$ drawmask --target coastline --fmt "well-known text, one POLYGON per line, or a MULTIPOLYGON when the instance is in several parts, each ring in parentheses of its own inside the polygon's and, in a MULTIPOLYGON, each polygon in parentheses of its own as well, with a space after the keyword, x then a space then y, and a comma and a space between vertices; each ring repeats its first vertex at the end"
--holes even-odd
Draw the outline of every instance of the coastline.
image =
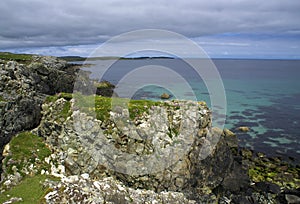
MULTIPOLYGON (((72 93, 73 89, 74 75, 79 67, 67 65, 66 62, 50 57, 35 57, 29 60, 29 64, 19 64, 15 62, 1 61, 2 78, 1 82, 6 83, 6 81, 12 82, 10 87, 3 83, 1 95, 1 116, 6 119, 1 124, 5 131, 1 132, 1 138, 5 138, 5 143, 7 143, 17 132, 26 130, 31 131, 43 123, 53 122, 53 129, 46 131, 50 126, 42 127, 35 133, 46 140, 46 145, 51 145, 49 141, 55 132, 60 130, 65 125, 65 121, 70 120, 71 115, 72 97, 68 92, 72 93), (28 77, 24 73, 30 76, 34 75, 37 82, 33 82, 33 77, 28 77), (49 115, 44 113, 49 109, 49 115), (19 123, 15 118, 20 117, 19 123), (24 79, 28 79, 27 83, 24 83, 24 79), (44 130, 47 134, 43 135, 44 130), (30 63, 32 59, 34 63, 30 63)), ((281 160, 280 158, 268 158, 263 154, 246 149, 241 149, 237 147, 236 135, 228 130, 224 130, 224 139, 219 147, 220 152, 227 150, 230 155, 230 166, 219 167, 218 171, 226 169, 226 178, 222 178, 225 183, 217 181, 221 175, 217 174, 213 175, 210 182, 216 183, 211 187, 205 188, 202 186, 199 195, 194 197, 189 194, 182 187, 180 197, 185 202, 189 202, 186 198, 192 198, 204 201, 213 201, 230 199, 237 203, 249 199, 268 199, 281 202, 287 199, 288 195, 298 196, 300 184, 299 175, 300 169, 299 165, 293 165, 281 160), (228 144, 231 140, 228 138, 232 138, 232 144, 228 144), (240 172, 236 170, 240 168, 240 172)), ((2 185, 10 186, 3 184, 9 180, 17 185, 21 182, 23 177, 17 176, 24 174, 23 170, 18 168, 14 171, 6 172, 6 176, 2 176, 2 185), (8 179, 9 175, 17 177, 16 179, 8 179)), ((130 181, 135 181, 137 186, 130 186, 128 178, 124 178, 120 175, 114 178, 118 178, 123 182, 124 188, 133 189, 146 188, 148 184, 147 181, 130 179, 130 181)), ((59 183, 50 182, 50 187, 56 190, 56 184, 62 183, 71 185, 73 181, 60 179, 59 183)), ((33 175, 42 175, 42 170, 36 172, 28 167, 26 171, 33 175)), ((216 154, 212 156, 210 162, 214 161, 214 158, 225 159, 221 155, 216 154)), ((79 178, 84 172, 79 172, 72 175, 79 178)), ((12 150, 6 150, 4 156, 10 155, 12 150)), ((3 162, 4 170, 11 166, 3 162)), ((216 164, 208 162, 207 169, 216 164)), ((81 178, 88 182, 91 175, 89 173, 89 177, 81 178)), ((149 194, 156 195, 155 187, 149 194)), ((69 179, 72 174, 66 173, 65 176, 69 179)), ((50 173, 49 165, 44 171, 50 173)), ((138 110, 145 105, 142 102, 142 106, 138 106, 138 110)), ((204 185, 199 181, 200 183, 194 185, 198 186, 204 185)), ((101 108, 106 103, 99 103, 101 108)), ((57 195, 58 197, 63 195, 68 196, 62 193, 57 195)), ((61 162, 57 157, 55 162, 61 162)), ((36 160, 32 166, 37 166, 36 160)), ((56 166, 57 172, 61 166, 56 166)), ((137 193, 135 190, 131 197, 137 193)), ((109 100, 107 97, 102 100, 109 100)), ((194 168, 198 168, 195 163, 194 168)), ((210 175, 208 170, 206 175, 210 175)), ((54 148, 60 148, 60 145, 54 148)), ((106 124, 103 128, 107 128, 106 124)), ((206 177, 204 172, 203 177, 206 177)), ((59 154, 63 152, 56 152, 59 154)))

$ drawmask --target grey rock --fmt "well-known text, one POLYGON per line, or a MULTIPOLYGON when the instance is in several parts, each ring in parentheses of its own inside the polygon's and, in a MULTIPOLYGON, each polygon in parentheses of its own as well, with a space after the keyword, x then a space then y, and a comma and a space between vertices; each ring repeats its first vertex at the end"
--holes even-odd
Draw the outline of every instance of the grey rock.
POLYGON ((231 149, 237 145, 236 137, 230 131, 224 132, 215 128, 211 129, 210 122, 201 126, 201 117, 209 121, 211 116, 208 108, 195 102, 185 101, 168 102, 168 106, 162 106, 152 107, 149 111, 149 115, 145 114, 137 119, 138 123, 132 122, 127 122, 128 111, 116 107, 116 112, 111 112, 111 119, 104 123, 80 111, 74 111, 71 117, 59 124, 55 118, 60 112, 66 100, 62 99, 43 107, 43 117, 39 126, 33 132, 46 138, 47 142, 59 155, 60 151, 65 153, 61 158, 66 168, 67 175, 77 175, 88 173, 91 179, 112 176, 116 178, 127 186, 136 189, 148 189, 158 192, 171 191, 184 192, 187 197, 194 200, 198 200, 202 197, 211 193, 213 189, 221 185, 225 188, 232 191, 240 191, 248 182, 246 172, 235 162, 231 149), (156 155, 161 158, 163 162, 140 162, 140 158, 148 155, 156 155), (179 127, 179 134, 170 131, 170 127, 179 127), (106 127, 112 127, 110 134, 105 133, 106 127), (125 158, 123 152, 127 153, 125 158), (107 144, 114 144, 113 147, 107 144), (180 109, 176 108, 179 104, 180 109))
MULTIPOLYGON (((25 65, 13 61, 5 62, 1 61, 0 71, 1 75, 0 86, 0 95, 6 100, 1 102, 0 109, 0 151, 2 152, 4 145, 10 141, 11 136, 18 132, 31 129, 37 126, 41 119, 41 106, 46 96, 50 94, 54 94, 58 92, 72 92, 76 75, 76 69, 68 65, 67 62, 59 60, 54 57, 47 57, 35 56, 31 64, 25 65)), ((0 155, 0 161, 2 161, 2 157, 0 155)))
POLYGON ((299 204, 300 202, 300 197, 296 195, 288 194, 287 195, 286 193, 285 198, 288 204, 299 204))
POLYGON ((21 202, 24 200, 22 198, 14 197, 13 197, 8 200, 2 203, 5 204, 9 204, 21 202))
POLYGON ((168 203, 189 204, 196 203, 195 201, 187 199, 182 193, 174 192, 165 192, 157 193, 151 190, 137 189, 130 188, 126 186, 122 183, 110 177, 99 180, 92 181, 78 176, 72 176, 63 178, 60 182, 55 183, 51 183, 46 184, 53 190, 46 195, 45 198, 46 203, 114 203, 168 203), (64 190, 60 190, 63 186, 64 190))

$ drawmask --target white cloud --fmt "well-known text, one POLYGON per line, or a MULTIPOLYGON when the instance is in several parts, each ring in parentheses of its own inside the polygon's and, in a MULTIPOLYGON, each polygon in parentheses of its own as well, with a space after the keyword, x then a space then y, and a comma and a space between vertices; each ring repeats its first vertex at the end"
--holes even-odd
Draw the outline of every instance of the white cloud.
POLYGON ((186 35, 188 37, 194 37, 224 33, 248 32, 275 33, 288 33, 299 34, 300 26, 300 1, 296 0, 284 1, 280 0, 264 1, 255 0, 251 1, 245 0, 227 0, 205 1, 198 0, 184 1, 185 0, 163 1, 155 0, 151 1, 141 0, 126 1, 118 0, 103 1, 91 0, 67 0, 63 1, 57 0, 48 1, 32 0, 25 1, 21 0, 2 0, 0 8, 0 44, 2 48, 45 46, 57 46, 100 43, 115 35, 132 30, 149 28, 166 29, 186 35))
POLYGON ((283 1, 279 0, 266 1, 252 0, 217 0, 213 1, 195 0, 186 1, 182 0, 167 1, 155 0, 151 1, 141 0, 124 1, 120 0, 66 0, 62 1, 58 0, 47 1, 35 0, 2 0, 0 4, 0 49, 5 50, 36 53, 50 55, 74 55, 87 56, 95 45, 103 42, 116 35, 133 30, 150 28, 165 29, 182 34, 196 41, 214 56, 221 56, 226 51, 231 55, 239 54, 247 57, 249 53, 259 55, 275 55, 284 54, 288 56, 298 56, 299 49, 296 45, 300 45, 300 1, 296 0, 283 1))

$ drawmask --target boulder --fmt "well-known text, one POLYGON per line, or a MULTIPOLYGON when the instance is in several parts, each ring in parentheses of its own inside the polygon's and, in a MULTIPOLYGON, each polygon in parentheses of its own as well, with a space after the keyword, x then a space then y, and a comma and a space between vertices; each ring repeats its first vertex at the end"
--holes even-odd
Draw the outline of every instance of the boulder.
POLYGON ((162 99, 169 99, 171 96, 169 94, 165 93, 164 93, 159 97, 162 99))
POLYGON ((111 83, 107 81, 103 81, 95 83, 96 89, 96 94, 99 95, 103 96, 108 97, 116 96, 115 92, 114 94, 115 85, 114 85, 111 83))
POLYGON ((248 132, 250 129, 251 128, 244 126, 240 126, 242 127, 238 127, 238 130, 244 132, 248 132))

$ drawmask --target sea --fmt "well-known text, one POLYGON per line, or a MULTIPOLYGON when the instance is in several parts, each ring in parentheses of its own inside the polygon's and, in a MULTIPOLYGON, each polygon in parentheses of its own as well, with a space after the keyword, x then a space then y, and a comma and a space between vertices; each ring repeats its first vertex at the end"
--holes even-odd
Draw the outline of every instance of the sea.
MULTIPOLYGON (((262 152, 270 156, 276 156, 288 159, 294 161, 300 161, 300 60, 224 59, 212 59, 211 63, 216 70, 220 79, 217 83, 221 82, 226 98, 225 127, 233 131, 237 135, 240 147, 246 147, 258 152, 262 152), (237 129, 242 126, 246 126, 251 129, 247 132, 242 132, 237 129)), ((90 78, 101 81, 106 80, 116 85, 116 92, 118 96, 134 99, 161 100, 161 93, 167 93, 171 96, 170 100, 175 99, 206 101, 209 107, 211 104, 211 98, 214 94, 218 94, 218 90, 208 91, 207 82, 208 79, 204 77, 193 67, 183 59, 159 58, 147 58, 141 59, 99 60, 85 62, 88 66, 82 69, 90 72, 90 78)), ((199 59, 199 66, 202 66, 202 74, 205 69, 206 64, 199 59)), ((212 68, 210 64, 207 69, 212 68)))

